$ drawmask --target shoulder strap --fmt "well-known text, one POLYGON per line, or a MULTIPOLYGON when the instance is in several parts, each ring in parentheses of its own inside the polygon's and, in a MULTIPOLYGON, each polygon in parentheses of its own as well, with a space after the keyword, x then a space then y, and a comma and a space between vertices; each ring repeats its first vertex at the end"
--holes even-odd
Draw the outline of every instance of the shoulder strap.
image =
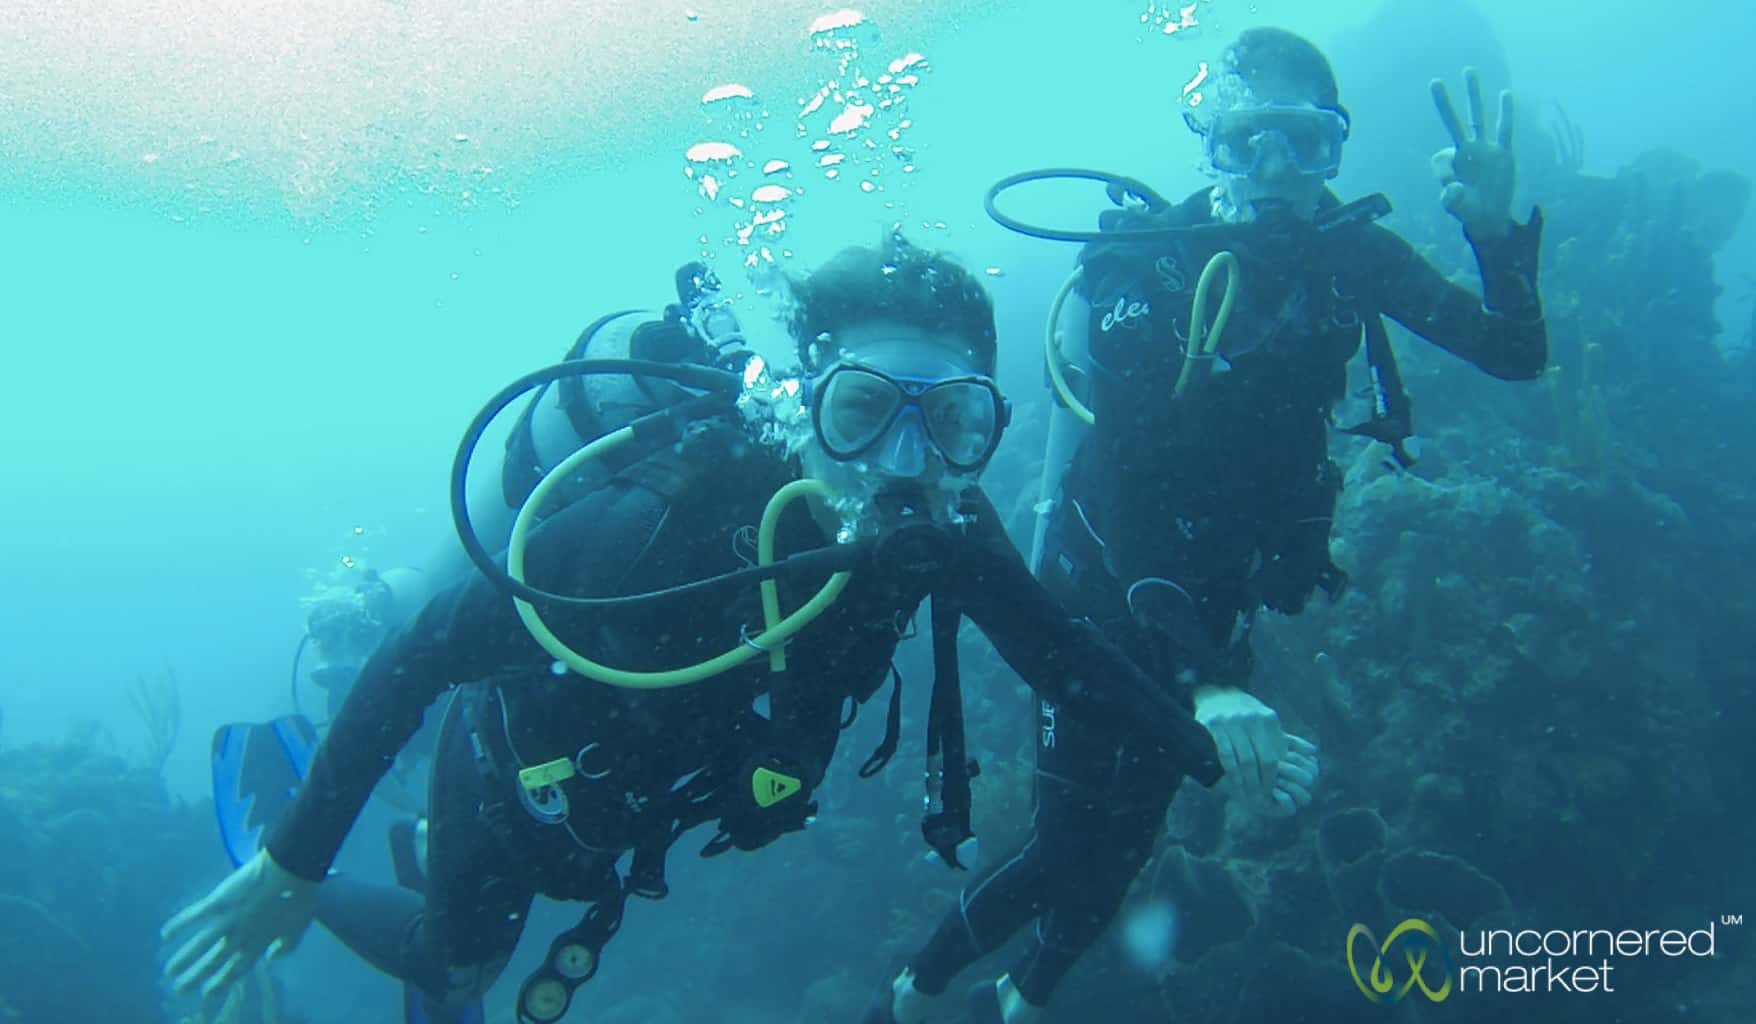
POLYGON ((1374 396, 1373 410, 1367 420, 1341 430, 1347 433, 1366 437, 1389 445, 1396 462, 1405 469, 1414 463, 1416 456, 1408 450, 1406 443, 1413 434, 1412 417, 1412 402, 1404 387, 1382 314, 1373 309, 1362 316, 1368 365, 1371 373, 1374 396))
POLYGON ((694 483, 706 475, 706 469, 668 447, 648 455, 624 469, 618 475, 621 479, 654 493, 667 502, 677 501, 689 493, 694 483))
MULTIPOLYGON (((871 778, 886 766, 896 750, 899 741, 900 727, 902 678, 893 661, 890 668, 891 694, 887 712, 885 732, 878 746, 862 765, 858 772, 859 778, 871 778)), ((853 721, 850 714, 848 725, 853 721)))
POLYGON ((617 474, 619 478, 646 489, 671 502, 679 501, 692 493, 701 482, 720 472, 724 462, 724 450, 734 439, 725 432, 730 429, 721 421, 702 421, 700 427, 687 435, 681 444, 667 444, 640 454, 617 474))
POLYGON ((927 805, 921 828, 926 842, 950 868, 969 869, 961 860, 975 838, 970 823, 972 802, 970 780, 980 769, 966 754, 960 680, 956 644, 962 612, 957 606, 936 593, 931 598, 931 630, 935 673, 928 722, 926 783, 927 805))

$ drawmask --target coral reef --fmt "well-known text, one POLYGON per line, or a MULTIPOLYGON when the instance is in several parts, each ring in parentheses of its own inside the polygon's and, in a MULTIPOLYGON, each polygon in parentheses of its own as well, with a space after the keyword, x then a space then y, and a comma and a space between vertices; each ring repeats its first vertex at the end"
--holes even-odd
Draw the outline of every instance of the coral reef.
POLYGON ((43 1021, 159 1021, 158 925, 174 910, 174 900, 195 890, 213 861, 201 815, 192 808, 175 806, 167 796, 155 766, 143 767, 85 746, 65 745, 0 750, 0 906, 0 1020, 43 1021))

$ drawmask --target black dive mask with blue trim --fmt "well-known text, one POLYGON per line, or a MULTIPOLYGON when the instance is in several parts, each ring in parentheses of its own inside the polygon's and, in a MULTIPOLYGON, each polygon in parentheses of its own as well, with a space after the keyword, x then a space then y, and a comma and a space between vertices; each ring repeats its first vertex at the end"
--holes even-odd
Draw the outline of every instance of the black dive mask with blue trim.
POLYGON ((1204 125, 1185 111, 1185 123, 1203 139, 1204 154, 1211 167, 1224 174, 1247 176, 1257 172, 1271 147, 1278 147, 1290 167, 1301 175, 1331 177, 1339 170, 1343 145, 1350 133, 1350 123, 1346 113, 1333 108, 1273 102, 1236 108, 1219 113, 1204 125))
POLYGON ((870 457, 885 474, 910 479, 926 472, 928 449, 936 453, 950 471, 976 473, 990 461, 1011 418, 1011 406, 990 377, 979 375, 928 377, 890 374, 858 363, 842 360, 806 383, 804 399, 811 411, 813 430, 825 455, 840 463, 870 457))

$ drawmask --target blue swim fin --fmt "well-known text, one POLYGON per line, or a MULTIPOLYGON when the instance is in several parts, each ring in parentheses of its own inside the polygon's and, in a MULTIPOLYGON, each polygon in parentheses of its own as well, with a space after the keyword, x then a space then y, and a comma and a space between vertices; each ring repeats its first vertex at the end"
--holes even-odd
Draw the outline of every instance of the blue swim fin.
POLYGON ((211 751, 212 786, 217 821, 224 850, 234 866, 242 864, 257 852, 263 831, 284 813, 308 771, 319 739, 315 729, 304 716, 281 717, 267 723, 238 723, 222 726, 213 736, 211 751))

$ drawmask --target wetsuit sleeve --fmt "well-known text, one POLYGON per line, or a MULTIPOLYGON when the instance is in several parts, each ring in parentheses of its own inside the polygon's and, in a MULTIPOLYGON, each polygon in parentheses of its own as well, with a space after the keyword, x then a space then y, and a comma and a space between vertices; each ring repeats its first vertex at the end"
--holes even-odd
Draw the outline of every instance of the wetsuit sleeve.
POLYGON ((388 638, 366 662, 313 758, 309 774, 286 815, 271 829, 266 846, 275 861, 298 877, 322 880, 372 791, 419 728, 427 709, 448 686, 486 676, 529 643, 519 626, 511 601, 493 589, 481 576, 472 574, 470 581, 433 598, 405 630, 388 638))
POLYGON ((1071 617, 1038 581, 1004 533, 998 513, 983 495, 972 504, 973 520, 966 535, 966 547, 945 586, 1013 670, 1042 698, 1083 710, 1122 734, 1144 735, 1173 751, 1184 773, 1210 786, 1222 775, 1212 736, 1193 719, 1190 695, 1168 681, 1162 684, 1148 676, 1093 625, 1071 617))
POLYGON ((1514 224, 1505 237, 1489 243, 1470 238, 1484 285, 1482 298, 1448 280, 1396 233, 1376 226, 1368 232, 1365 256, 1374 278, 1379 310, 1422 337, 1496 377, 1509 380, 1533 379, 1542 373, 1547 363, 1547 336, 1537 286, 1537 270, 1542 221, 1540 211, 1534 211, 1527 225, 1514 224))

